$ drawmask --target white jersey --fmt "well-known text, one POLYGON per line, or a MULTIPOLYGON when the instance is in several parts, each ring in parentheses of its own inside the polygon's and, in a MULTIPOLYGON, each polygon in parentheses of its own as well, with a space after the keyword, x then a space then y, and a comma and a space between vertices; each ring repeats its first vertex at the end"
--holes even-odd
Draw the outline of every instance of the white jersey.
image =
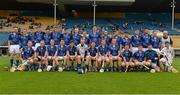
POLYGON ((162 37, 161 40, 162 44, 162 48, 165 47, 165 42, 169 42, 170 44, 170 37, 166 38, 166 39, 162 37))
POLYGON ((169 63, 172 63, 174 56, 174 49, 172 47, 166 48, 168 47, 164 47, 161 51, 161 53, 164 57, 169 63))
POLYGON ((78 49, 79 53, 81 56, 85 56, 86 51, 88 50, 88 47, 85 43, 83 46, 80 44, 77 45, 77 51, 78 49))

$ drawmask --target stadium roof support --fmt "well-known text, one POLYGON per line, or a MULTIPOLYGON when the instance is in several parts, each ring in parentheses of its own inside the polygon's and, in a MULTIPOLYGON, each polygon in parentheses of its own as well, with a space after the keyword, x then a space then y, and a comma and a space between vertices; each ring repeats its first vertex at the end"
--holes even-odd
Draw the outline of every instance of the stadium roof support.
MULTIPOLYGON (((96 4, 101 5, 130 5, 136 1, 134 0, 95 0, 96 2, 96 4)), ((65 5, 91 5, 93 1, 94 3, 94 0, 93 0, 62 0, 62 3, 63 1, 65 5)))
POLYGON ((58 5, 56 0, 54 0, 54 25, 56 25, 56 24, 57 16, 56 18, 57 14, 57 5, 58 5))
POLYGON ((94 0, 93 3, 93 25, 96 25, 96 8, 97 4, 96 6, 96 0, 94 0))
POLYGON ((175 10, 175 2, 176 4, 175 0, 174 0, 170 3, 172 3, 171 8, 172 6, 172 29, 174 29, 174 16, 175 12, 174 14, 175 10))

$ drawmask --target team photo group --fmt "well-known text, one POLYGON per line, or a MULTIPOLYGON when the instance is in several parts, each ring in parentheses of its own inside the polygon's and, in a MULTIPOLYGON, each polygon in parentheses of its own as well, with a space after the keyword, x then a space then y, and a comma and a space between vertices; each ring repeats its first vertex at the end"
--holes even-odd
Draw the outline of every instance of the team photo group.
POLYGON ((93 26, 90 32, 80 29, 80 27, 75 27, 71 29, 71 30, 67 28, 59 29, 55 27, 49 30, 43 30, 30 31, 27 29, 19 29, 18 27, 14 27, 13 31, 10 34, 8 43, 10 59, 10 72, 21 71, 27 71, 50 72, 55 72, 70 71, 74 71, 79 73, 96 72, 131 72, 144 71, 153 73, 158 72, 170 72, 177 73, 178 71, 172 66, 174 57, 173 42, 169 36, 167 31, 161 31, 161 37, 159 34, 160 31, 154 30, 153 31, 146 28, 142 30, 136 30, 131 36, 128 31, 122 32, 116 29, 111 32, 108 31, 108 29, 101 29, 97 26, 93 26))

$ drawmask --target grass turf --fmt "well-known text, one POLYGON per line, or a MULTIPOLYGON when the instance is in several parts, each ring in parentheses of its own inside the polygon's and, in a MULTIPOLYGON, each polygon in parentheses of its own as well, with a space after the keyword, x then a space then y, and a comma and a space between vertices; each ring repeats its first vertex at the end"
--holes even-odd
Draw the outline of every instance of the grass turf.
MULTIPOLYGON (((150 94, 157 93, 155 94, 166 93, 164 94, 180 93, 180 73, 175 74, 171 73, 156 73, 152 74, 147 72, 136 72, 120 73, 116 72, 96 73, 78 74, 75 72, 45 72, 41 73, 35 72, 19 72, 11 73, 4 70, 5 66, 9 65, 8 56, 3 56, 5 57, 0 57, 0 93, 7 94, 13 93, 16 94, 24 94, 31 93, 42 94, 46 93, 47 94, 51 93, 66 94, 104 94, 129 94, 133 93, 136 94, 141 93, 146 94, 150 94)), ((175 58, 174 62, 174 66, 179 70, 180 70, 180 58, 175 58)))

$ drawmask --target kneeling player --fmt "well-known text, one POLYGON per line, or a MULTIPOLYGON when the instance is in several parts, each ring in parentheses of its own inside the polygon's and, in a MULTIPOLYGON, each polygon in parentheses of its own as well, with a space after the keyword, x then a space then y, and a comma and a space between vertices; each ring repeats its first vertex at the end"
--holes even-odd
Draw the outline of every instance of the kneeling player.
POLYGON ((101 44, 98 48, 98 53, 99 51, 98 55, 99 53, 98 58, 98 64, 99 66, 98 67, 99 69, 103 69, 104 71, 104 66, 106 61, 106 66, 109 65, 108 51, 108 48, 105 42, 105 39, 103 39, 101 40, 101 44))
POLYGON ((113 69, 114 63, 114 61, 118 61, 117 66, 119 69, 120 72, 121 68, 121 59, 120 54, 121 56, 120 51, 121 49, 119 48, 121 47, 116 44, 116 39, 112 39, 112 45, 109 46, 109 51, 108 49, 109 53, 110 66, 110 70, 113 71, 114 67, 113 69))
POLYGON ((86 73, 88 69, 87 66, 88 64, 89 66, 89 70, 93 71, 97 71, 97 65, 98 51, 96 47, 95 48, 96 45, 94 41, 93 43, 92 41, 91 46, 88 50, 88 55, 86 57, 86 64, 85 71, 86 73), (93 61, 95 61, 95 65, 94 62, 93 61))
POLYGON ((38 69, 39 72, 41 72, 43 68, 44 70, 47 65, 47 62, 46 49, 44 40, 42 40, 40 41, 40 45, 41 46, 37 47, 35 55, 36 60, 35 58, 36 63, 38 63, 39 64, 38 69))
POLYGON ((160 66, 163 72, 164 71, 170 71, 174 73, 175 73, 178 71, 173 67, 172 66, 174 56, 174 52, 173 48, 170 47, 170 43, 168 41, 167 43, 166 41, 165 46, 161 51, 161 53, 163 56, 160 60, 160 66))
MULTIPOLYGON (((78 62, 77 67, 78 71, 79 70, 83 69, 81 68, 81 64, 84 63, 87 53, 88 49, 88 46, 84 43, 84 39, 82 38, 81 37, 80 43, 81 44, 77 45, 78 55, 80 58, 79 58, 81 62, 78 62)), ((88 68, 88 64, 85 64, 85 68, 88 68)))
POLYGON ((157 66, 158 57, 157 52, 153 50, 152 51, 152 46, 150 43, 148 46, 148 49, 145 53, 145 60, 147 64, 151 65, 151 66, 156 72, 160 72, 160 69, 158 65, 157 66))
MULTIPOLYGON (((77 69, 80 70, 81 70, 81 64, 85 62, 83 61, 85 61, 88 49, 88 47, 85 43, 84 41, 86 41, 82 38, 81 37, 80 43, 81 44, 77 45, 78 55, 80 56, 80 60, 81 62, 77 64, 77 69)), ((88 64, 87 62, 84 67, 86 68, 86 72, 87 72, 88 64)))
POLYGON ((21 71, 33 69, 34 68, 29 68, 33 65, 34 57, 34 51, 32 47, 32 42, 30 41, 29 40, 27 45, 29 45, 24 47, 21 49, 21 54, 22 64, 18 66, 17 70, 21 71))
POLYGON ((67 50, 64 44, 64 40, 62 38, 60 41, 60 44, 57 48, 56 56, 55 60, 55 64, 60 65, 60 69, 59 67, 58 70, 63 70, 61 69, 66 67, 67 56, 66 58, 67 50), (59 64, 59 61, 61 61, 61 64, 59 64))
POLYGON ((129 44, 125 45, 125 49, 122 53, 123 60, 122 65, 123 68, 125 68, 125 72, 127 72, 129 65, 132 69, 135 65, 132 61, 132 53, 129 49, 129 45, 127 45, 129 44))
POLYGON ((137 67, 142 66, 143 66, 147 69, 149 69, 150 64, 148 63, 150 62, 145 62, 144 58, 145 60, 145 52, 143 50, 142 45, 139 45, 138 47, 138 51, 134 53, 133 58, 134 56, 134 62, 137 67))
POLYGON ((57 47, 55 46, 55 42, 52 38, 50 41, 50 46, 47 47, 47 54, 48 58, 47 56, 48 64, 49 65, 53 67, 53 71, 54 70, 57 64, 55 64, 55 58, 56 58, 55 54, 57 50, 57 47))
POLYGON ((75 46, 73 41, 71 41, 69 46, 67 48, 67 61, 68 69, 70 69, 70 66, 74 66, 74 70, 75 68, 76 70, 76 66, 74 65, 77 65, 77 63, 80 63, 80 56, 77 55, 77 48, 75 46), (70 61, 72 61, 72 64, 70 64, 70 61))

